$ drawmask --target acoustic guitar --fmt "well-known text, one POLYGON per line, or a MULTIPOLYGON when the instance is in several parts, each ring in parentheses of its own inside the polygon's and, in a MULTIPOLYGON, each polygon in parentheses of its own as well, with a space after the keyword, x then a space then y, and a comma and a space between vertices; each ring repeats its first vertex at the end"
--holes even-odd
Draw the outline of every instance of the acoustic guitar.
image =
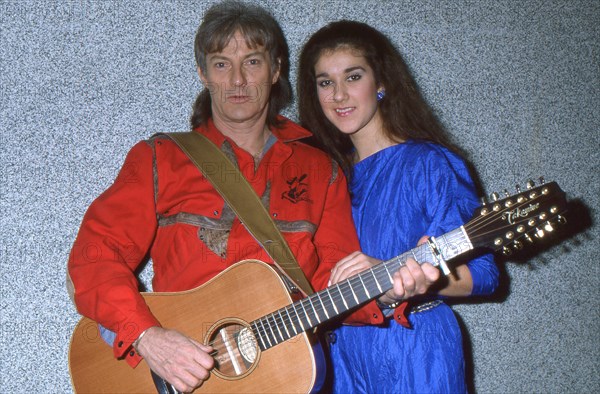
MULTIPOLYGON (((272 266, 257 260, 245 260, 235 264, 201 286, 190 291, 171 293, 142 293, 152 312, 164 327, 175 329, 200 342, 211 345, 214 349, 215 366, 209 379, 196 391, 202 393, 255 393, 260 392, 283 393, 307 393, 314 389, 322 375, 319 371, 321 367, 315 358, 315 343, 310 333, 311 329, 375 298, 392 288, 392 276, 410 256, 418 262, 429 262, 448 273, 447 261, 472 250, 499 251, 508 254, 553 231, 556 225, 565 222, 566 201, 565 194, 554 181, 536 186, 529 182, 527 189, 500 199, 497 195, 477 209, 469 223, 438 237, 431 237, 426 243, 339 283, 294 302, 287 283, 272 266)), ((171 386, 153 374, 143 360, 134 370, 125 361, 114 359, 112 348, 101 339, 96 322, 84 317, 77 325, 71 338, 69 364, 73 387, 77 393, 157 393, 157 382, 175 392, 171 386)))

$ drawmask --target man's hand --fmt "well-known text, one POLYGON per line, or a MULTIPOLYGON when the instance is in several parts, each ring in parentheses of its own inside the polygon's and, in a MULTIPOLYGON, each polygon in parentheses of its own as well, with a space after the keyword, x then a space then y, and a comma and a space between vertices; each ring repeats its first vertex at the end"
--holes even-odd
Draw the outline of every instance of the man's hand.
POLYGON ((179 392, 191 392, 200 386, 209 376, 214 364, 214 360, 209 354, 213 349, 198 342, 176 331, 157 327, 150 327, 136 345, 138 352, 146 361, 150 369, 174 386, 179 392))

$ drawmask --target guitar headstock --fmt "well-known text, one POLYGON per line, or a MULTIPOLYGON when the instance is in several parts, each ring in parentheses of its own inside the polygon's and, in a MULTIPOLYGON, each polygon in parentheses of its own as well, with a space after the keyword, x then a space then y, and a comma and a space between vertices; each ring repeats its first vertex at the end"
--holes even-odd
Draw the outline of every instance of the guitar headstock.
POLYGON ((505 254, 511 254, 513 250, 521 250, 526 243, 532 243, 546 234, 553 231, 557 224, 567 223, 563 215, 567 208, 567 204, 565 195, 556 182, 544 183, 536 187, 530 180, 527 185, 527 190, 521 191, 517 186, 517 193, 510 195, 505 191, 506 197, 499 199, 497 194, 492 195, 492 201, 485 204, 477 209, 473 217, 464 227, 469 238, 474 247, 482 247, 494 250, 501 250, 505 254))

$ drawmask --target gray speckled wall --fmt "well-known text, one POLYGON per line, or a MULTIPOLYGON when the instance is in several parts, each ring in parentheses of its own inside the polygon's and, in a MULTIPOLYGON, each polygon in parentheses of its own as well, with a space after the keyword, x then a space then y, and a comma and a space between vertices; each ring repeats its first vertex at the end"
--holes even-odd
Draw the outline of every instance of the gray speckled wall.
MULTIPOLYGON (((515 258, 499 261, 504 274, 502 287, 497 296, 486 303, 457 305, 456 309, 466 330, 472 386, 479 393, 600 392, 600 373, 598 229, 599 133, 600 1, 559 1, 408 0, 404 1, 310 0, 295 2, 271 0, 262 2, 276 14, 288 37, 294 59, 307 35, 331 19, 350 18, 371 23, 389 34, 406 57, 428 100, 476 166, 486 194, 541 175, 559 182, 570 198, 579 201, 559 245, 545 247, 515 258)), ((65 263, 86 206, 111 183, 130 146, 155 132, 186 129, 192 101, 200 88, 195 71, 192 47, 194 32, 207 5, 204 1, 91 0, 63 1, 0 0, 1 259, 0 300, 1 392, 71 392, 67 361, 70 332, 79 318, 65 291, 65 263)), ((296 117, 293 107, 285 114, 296 117)))

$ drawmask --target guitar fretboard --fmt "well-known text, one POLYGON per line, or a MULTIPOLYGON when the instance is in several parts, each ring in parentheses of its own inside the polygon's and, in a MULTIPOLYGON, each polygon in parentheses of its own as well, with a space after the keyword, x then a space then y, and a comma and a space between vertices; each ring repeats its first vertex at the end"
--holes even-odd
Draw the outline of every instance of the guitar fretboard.
MULTIPOLYGON (((439 259, 431 246, 425 243, 401 255, 395 257, 303 299, 256 320, 250 324, 261 350, 265 350, 291 338, 322 323, 348 311, 379 296, 393 287, 393 273, 405 264, 406 260, 411 257, 420 263, 429 262, 437 267, 439 259)), ((434 244, 445 262, 473 248, 462 227, 436 238, 434 244)))

